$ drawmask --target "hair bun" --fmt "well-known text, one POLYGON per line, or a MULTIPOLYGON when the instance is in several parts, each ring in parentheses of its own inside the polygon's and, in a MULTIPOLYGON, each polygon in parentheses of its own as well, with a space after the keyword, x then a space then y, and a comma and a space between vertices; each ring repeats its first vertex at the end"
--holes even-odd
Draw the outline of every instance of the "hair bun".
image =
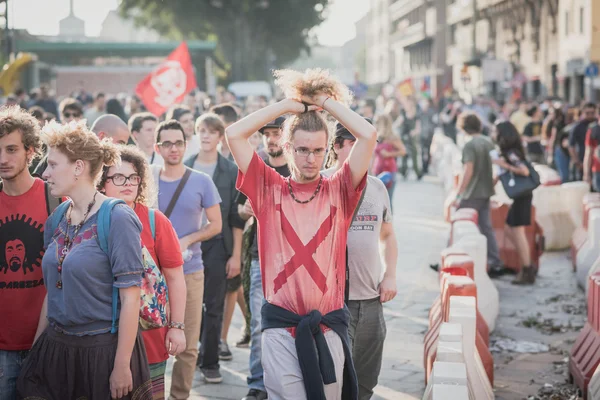
POLYGON ((304 73, 288 69, 278 70, 274 71, 275 83, 283 92, 286 98, 299 99, 305 96, 312 97, 321 94, 328 96, 344 104, 349 105, 352 100, 353 96, 349 88, 340 81, 326 69, 317 68, 315 69, 306 69, 304 73))
POLYGON ((119 163, 120 159, 120 154, 118 148, 114 145, 110 139, 105 139, 101 142, 101 146, 103 155, 102 161, 103 165, 108 166, 113 166, 119 163))

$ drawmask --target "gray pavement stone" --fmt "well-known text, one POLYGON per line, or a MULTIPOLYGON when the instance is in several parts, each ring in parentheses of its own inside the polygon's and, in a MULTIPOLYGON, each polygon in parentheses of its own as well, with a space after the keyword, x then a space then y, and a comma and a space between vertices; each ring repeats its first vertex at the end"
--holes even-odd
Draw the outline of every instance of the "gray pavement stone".
MULTIPOLYGON (((398 281, 398 296, 383 307, 388 329, 382 369, 374 400, 419 400, 424 392, 423 337, 428 327, 428 311, 440 291, 437 276, 427 265, 438 263, 440 251, 446 246, 448 226, 443 220, 444 191, 436 178, 427 177, 420 182, 399 180, 394 195, 394 222, 399 248, 398 281)), ((583 310, 584 294, 577 288, 566 252, 544 254, 539 279, 533 287, 516 287, 510 284, 511 276, 495 281, 500 293, 500 316, 492 338, 508 338, 548 344, 551 350, 547 353, 532 354, 495 353, 496 398, 507 400, 524 399, 533 394, 545 383, 561 383, 566 379, 564 360, 580 326, 584 323, 585 314, 576 314, 583 310), (550 334, 544 333, 533 327, 522 326, 525 320, 535 323, 546 319, 552 320, 551 326, 564 326, 565 332, 550 334), (575 310, 575 315, 564 310, 575 310)), ((248 369, 249 349, 236 349, 233 344, 241 334, 243 320, 240 312, 236 309, 229 339, 234 360, 220 363, 224 380, 223 384, 213 385, 204 383, 201 372, 197 370, 191 399, 240 399, 247 393, 246 380, 248 369)), ((168 366, 166 386, 168 392, 172 359, 168 366)))

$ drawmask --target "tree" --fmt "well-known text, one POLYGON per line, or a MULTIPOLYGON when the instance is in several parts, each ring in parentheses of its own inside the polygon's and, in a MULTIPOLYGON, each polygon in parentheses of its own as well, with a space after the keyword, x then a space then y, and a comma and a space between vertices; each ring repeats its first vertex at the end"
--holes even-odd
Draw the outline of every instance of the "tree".
POLYGON ((264 80, 270 76, 270 70, 283 65, 294 60, 303 49, 309 51, 310 29, 323 21, 330 0, 144 0, 122 0, 120 6, 121 14, 127 17, 133 17, 136 23, 153 28, 167 37, 175 39, 217 39, 218 51, 228 68, 229 80, 264 80))

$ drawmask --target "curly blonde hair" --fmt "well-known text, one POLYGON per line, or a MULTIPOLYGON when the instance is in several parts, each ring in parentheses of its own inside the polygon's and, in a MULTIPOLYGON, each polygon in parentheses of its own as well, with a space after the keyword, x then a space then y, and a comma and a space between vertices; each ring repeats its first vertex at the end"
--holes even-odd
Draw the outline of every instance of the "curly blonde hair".
MULTIPOLYGON (((135 200, 135 203, 139 203, 151 207, 155 202, 157 194, 153 176, 146 155, 136 147, 125 145, 116 145, 119 152, 121 163, 126 162, 131 163, 136 173, 140 176, 141 181, 138 187, 138 194, 135 200)), ((99 191, 103 191, 107 180, 108 172, 111 166, 104 166, 100 181, 97 186, 99 191)))
POLYGON ((351 103, 353 96, 349 88, 331 74, 329 70, 317 68, 315 69, 306 69, 303 73, 298 71, 287 69, 278 70, 274 71, 275 83, 283 92, 286 98, 299 100, 304 96, 312 97, 319 94, 323 94, 343 104, 348 105, 351 103))
POLYGON ((73 121, 67 124, 62 125, 54 121, 47 123, 42 130, 42 136, 49 148, 55 148, 66 156, 72 163, 78 160, 81 160, 88 163, 90 167, 90 176, 95 184, 98 179, 103 166, 113 166, 120 162, 119 152, 115 145, 108 138, 100 141, 96 135, 88 129, 84 120, 80 121, 73 121))

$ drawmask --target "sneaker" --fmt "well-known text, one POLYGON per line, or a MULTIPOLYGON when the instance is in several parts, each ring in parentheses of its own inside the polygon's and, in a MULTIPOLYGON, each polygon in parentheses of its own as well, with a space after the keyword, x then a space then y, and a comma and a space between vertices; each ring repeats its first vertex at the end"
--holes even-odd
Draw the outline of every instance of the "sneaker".
POLYGON ((231 361, 233 358, 231 351, 230 351, 227 343, 222 341, 219 344, 219 359, 223 361, 231 361))
POLYGON ((223 382, 223 378, 221 374, 219 369, 201 369, 202 373, 203 373, 205 382, 215 384, 223 382))
POLYGON ((236 347, 239 348, 248 348, 251 340, 250 334, 248 332, 244 332, 244 334, 241 338, 236 344, 236 347))
POLYGON ((488 274, 490 278, 497 278, 507 273, 506 269, 501 265, 493 265, 495 266, 491 266, 488 270, 488 274))
POLYGON ((242 400, 264 400, 268 398, 268 396, 266 392, 255 389, 250 389, 248 393, 242 400))

